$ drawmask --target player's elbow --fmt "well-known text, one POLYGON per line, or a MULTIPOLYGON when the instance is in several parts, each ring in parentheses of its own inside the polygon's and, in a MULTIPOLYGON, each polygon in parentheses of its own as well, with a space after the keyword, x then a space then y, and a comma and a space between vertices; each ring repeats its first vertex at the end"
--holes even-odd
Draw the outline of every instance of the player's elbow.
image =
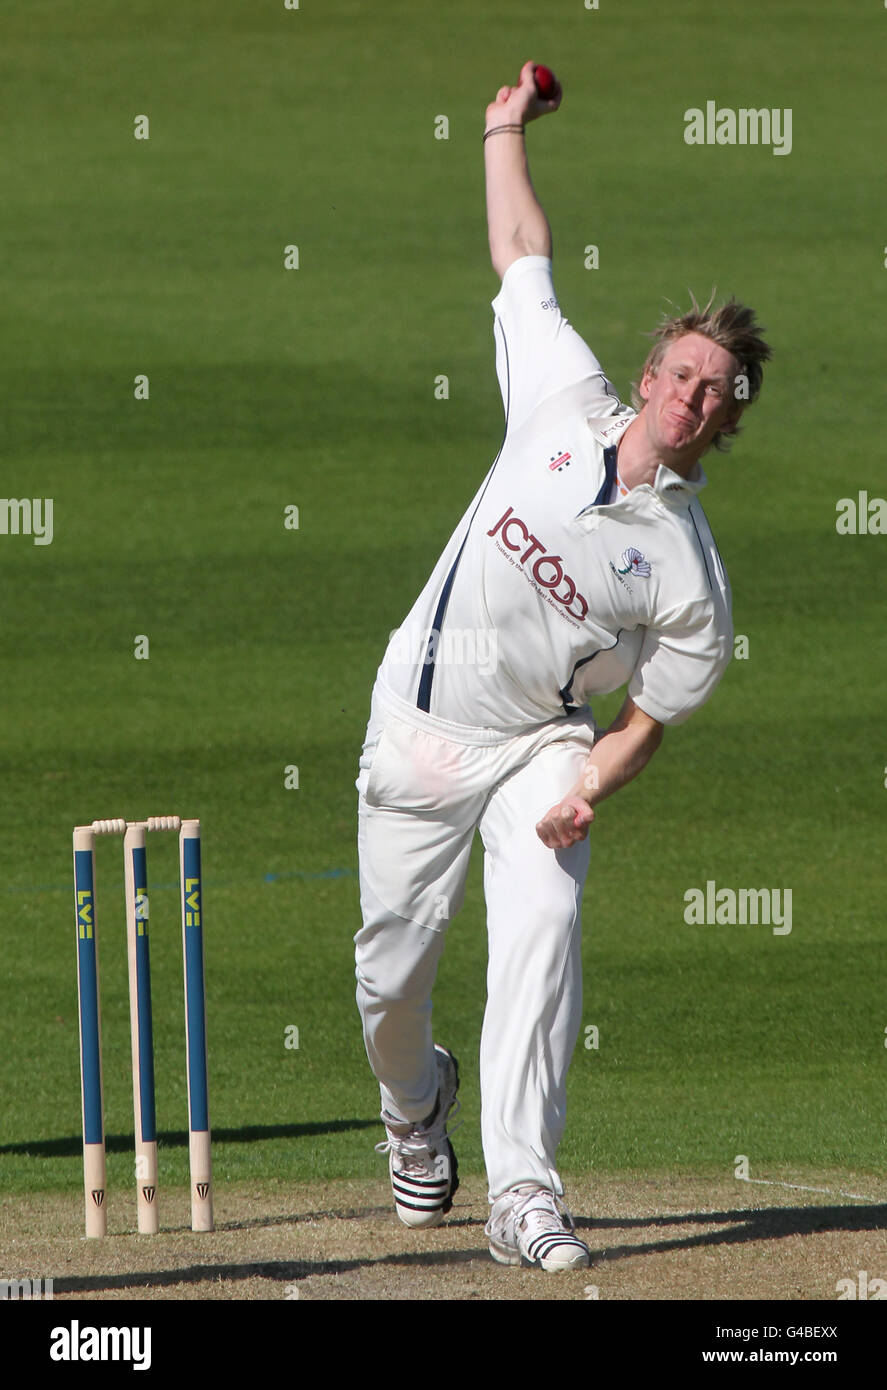
POLYGON ((519 228, 510 235, 489 236, 490 255, 493 267, 501 279, 507 270, 515 261, 528 256, 542 256, 552 259, 552 242, 546 226, 535 231, 519 228))
POLYGON ((528 248, 522 240, 513 239, 508 241, 494 241, 490 239, 490 251, 492 266, 501 280, 511 264, 525 256, 538 253, 528 248))
POLYGON ((501 281, 510 265, 517 257, 511 255, 509 250, 501 245, 490 240, 490 255, 492 266, 501 281))

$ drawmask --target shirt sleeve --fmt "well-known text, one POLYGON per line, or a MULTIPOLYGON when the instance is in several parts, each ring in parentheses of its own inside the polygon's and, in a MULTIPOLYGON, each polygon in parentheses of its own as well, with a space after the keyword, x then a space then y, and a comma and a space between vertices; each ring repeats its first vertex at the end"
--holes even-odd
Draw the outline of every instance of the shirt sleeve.
POLYGON ((684 722, 707 701, 717 686, 732 657, 732 623, 726 608, 715 600, 699 600, 646 634, 627 692, 635 704, 652 718, 666 725, 678 725, 684 722))
POLYGON ((577 383, 587 382, 589 414, 609 415, 619 407, 618 396, 592 351, 562 313, 553 287, 551 259, 541 256, 527 256, 514 261, 505 272, 498 295, 493 301, 496 366, 505 411, 507 432, 519 428, 543 400, 577 383))

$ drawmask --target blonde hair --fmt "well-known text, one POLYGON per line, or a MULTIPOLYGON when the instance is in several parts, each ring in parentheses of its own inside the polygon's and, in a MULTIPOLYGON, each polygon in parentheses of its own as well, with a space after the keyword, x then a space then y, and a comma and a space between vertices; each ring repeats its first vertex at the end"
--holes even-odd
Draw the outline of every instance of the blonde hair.
MULTIPOLYGON (((763 366, 772 356, 771 349, 762 336, 764 330, 756 321, 754 311, 732 298, 716 309, 712 308, 715 296, 714 290, 706 305, 702 308, 691 293, 692 308, 688 312, 671 316, 666 314, 650 336, 655 340, 641 374, 656 376, 665 353, 672 343, 689 333, 701 334, 729 352, 739 362, 739 374, 746 378, 748 385, 748 399, 737 403, 737 409, 732 423, 717 433, 712 440, 713 447, 725 453, 730 447, 730 438, 740 432, 738 420, 744 408, 754 403, 760 393, 763 377, 763 366)), ((635 409, 640 410, 643 406, 638 383, 632 383, 632 399, 635 409)))

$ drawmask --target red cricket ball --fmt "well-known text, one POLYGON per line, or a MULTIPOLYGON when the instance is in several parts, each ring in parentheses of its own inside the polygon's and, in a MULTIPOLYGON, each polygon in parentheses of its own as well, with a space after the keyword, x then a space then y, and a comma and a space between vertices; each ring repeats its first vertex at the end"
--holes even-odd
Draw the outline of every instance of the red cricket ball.
POLYGON ((555 95, 557 86, 556 80, 551 70, 543 65, 537 65, 534 70, 534 77, 537 95, 544 100, 552 99, 555 95))

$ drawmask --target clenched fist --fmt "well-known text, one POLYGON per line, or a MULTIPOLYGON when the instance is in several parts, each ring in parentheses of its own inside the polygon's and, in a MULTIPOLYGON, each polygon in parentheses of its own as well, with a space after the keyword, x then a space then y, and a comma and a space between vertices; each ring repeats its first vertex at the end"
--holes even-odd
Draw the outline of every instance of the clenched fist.
POLYGON ((536 826, 538 836, 546 846, 553 849, 567 848, 585 838, 594 815, 592 808, 580 797, 571 795, 565 798, 550 810, 536 826))

